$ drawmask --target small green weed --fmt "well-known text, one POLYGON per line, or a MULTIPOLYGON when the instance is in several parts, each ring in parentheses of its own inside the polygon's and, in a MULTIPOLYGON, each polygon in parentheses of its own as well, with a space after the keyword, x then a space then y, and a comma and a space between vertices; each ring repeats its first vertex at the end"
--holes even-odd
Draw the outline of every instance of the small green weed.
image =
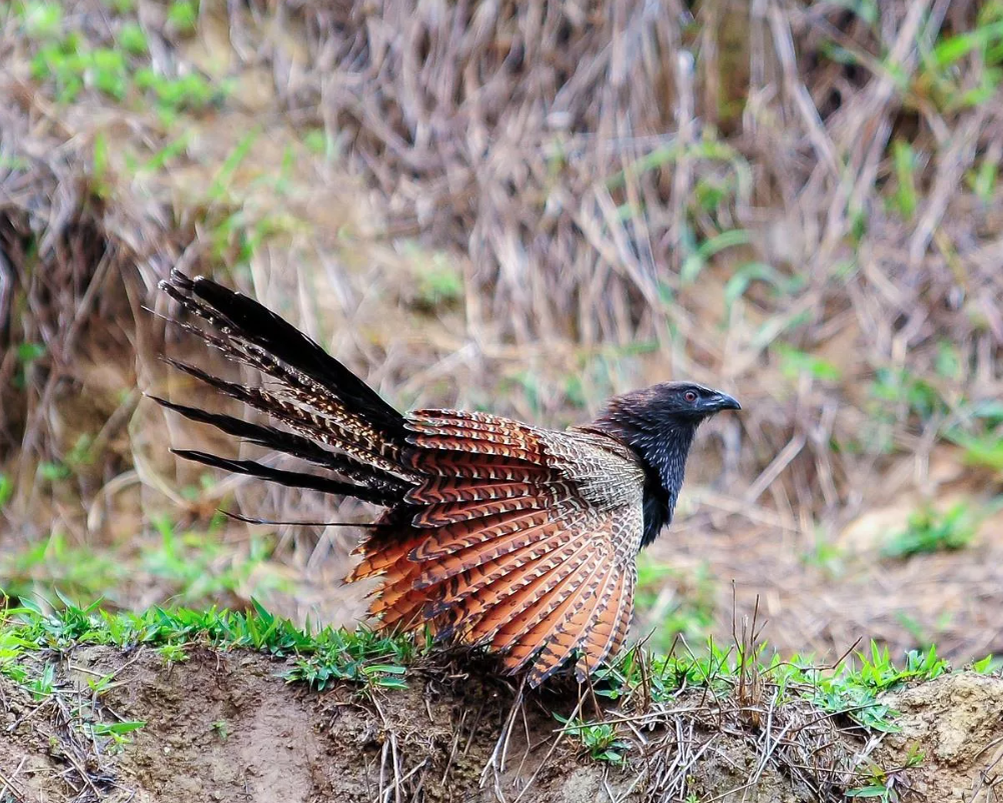
POLYGON ((213 179, 208 192, 209 198, 216 201, 224 200, 227 196, 229 187, 236 172, 247 157, 250 150, 254 143, 260 135, 260 130, 256 129, 244 135, 233 150, 228 156, 213 179))
POLYGON ((782 297, 794 295, 805 285, 806 277, 797 275, 786 276, 774 267, 763 262, 745 262, 737 268, 726 285, 724 294, 726 314, 730 314, 733 304, 745 294, 753 282, 762 282, 772 289, 775 296, 782 297))
POLYGON ((414 276, 414 305, 425 312, 434 312, 445 307, 453 306, 462 300, 464 290, 462 273, 459 266, 448 253, 437 251, 431 252, 412 242, 406 242, 405 251, 414 276))
POLYGON ((829 541, 821 534, 817 534, 810 548, 803 553, 801 557, 804 563, 820 570, 830 577, 840 577, 845 569, 845 556, 844 551, 840 546, 829 541))
POLYGON ((95 737, 109 737, 114 748, 120 748, 130 741, 128 735, 146 726, 146 721, 119 721, 115 722, 95 722, 89 725, 95 737))
MULTIPOLYGON (((325 637, 311 653, 299 656, 295 666, 284 675, 287 681, 304 681, 314 688, 322 690, 335 681, 353 681, 371 687, 394 689, 406 688, 405 674, 407 665, 420 653, 412 639, 386 636, 363 628, 352 633, 340 630, 324 630, 325 637)), ((430 646, 430 641, 426 641, 425 650, 430 646)))
POLYGON ((947 406, 937 390, 931 383, 905 369, 893 369, 882 367, 875 372, 875 378, 871 386, 871 396, 887 411, 889 407, 905 406, 910 413, 925 421, 936 414, 946 412, 947 406))
MULTIPOLYGON (((233 267, 247 266, 263 244, 277 236, 305 231, 306 223, 288 214, 271 214, 256 218, 249 215, 245 208, 237 208, 219 221, 211 230, 212 249, 214 257, 224 264, 233 267)), ((210 190, 219 194, 213 199, 224 204, 231 201, 228 188, 215 184, 210 190)))
POLYGON ((182 663, 188 661, 188 653, 183 645, 175 644, 165 644, 158 647, 159 654, 166 664, 182 663))
POLYGON ((984 658, 973 662, 970 667, 973 672, 980 674, 993 674, 1003 669, 1003 657, 998 657, 991 654, 984 658))
POLYGON ((175 0, 169 5, 167 17, 168 22, 178 33, 190 33, 194 31, 198 20, 199 10, 199 0, 175 0))
POLYGON ((670 649, 680 635, 690 643, 700 643, 705 641, 714 622, 715 600, 715 586, 707 566, 701 566, 691 575, 684 576, 671 567, 651 561, 642 554, 638 561, 638 575, 636 597, 636 605, 646 632, 651 629, 650 644, 655 651, 664 652, 670 649), (676 578, 680 587, 678 593, 668 593, 665 581, 670 577, 676 578))
POLYGON ((116 39, 119 44, 126 52, 136 56, 142 56, 148 52, 148 41, 146 33, 143 27, 137 22, 126 22, 121 26, 116 35, 116 39))
POLYGON ((32 73, 35 78, 41 80, 49 79, 55 83, 57 102, 70 103, 86 88, 93 88, 118 101, 124 100, 129 86, 129 71, 126 54, 118 50, 107 48, 90 48, 74 33, 64 39, 41 48, 32 60, 32 73))
POLYGON ((997 195, 997 187, 1000 164, 1000 158, 998 154, 987 153, 978 159, 978 167, 967 172, 965 179, 968 186, 983 204, 989 204, 997 195))
POLYGON ((423 306, 432 309, 445 305, 453 304, 461 299, 463 291, 462 275, 456 267, 443 255, 436 254, 430 266, 418 274, 418 294, 423 306))
POLYGON ((772 350, 779 356, 781 372, 785 378, 793 381, 805 374, 820 381, 829 382, 836 382, 840 380, 842 375, 841 370, 830 362, 806 352, 798 350, 784 343, 777 343, 772 350))
POLYGON ((927 652, 909 651, 905 657, 905 666, 900 669, 894 665, 886 648, 880 648, 872 642, 869 654, 860 652, 837 672, 823 673, 806 661, 797 657, 789 662, 775 661, 769 673, 782 686, 793 682, 807 686, 809 699, 823 710, 847 715, 865 727, 881 732, 892 732, 898 729, 894 722, 895 713, 887 704, 878 702, 877 695, 910 680, 931 680, 949 671, 949 664, 937 655, 936 648, 932 646, 927 652))
POLYGON ((565 726, 563 730, 571 736, 578 738, 592 759, 617 765, 622 765, 626 763, 626 752, 630 745, 625 741, 618 739, 617 729, 614 724, 606 723, 588 723, 579 718, 570 719, 554 713, 555 718, 565 726))
POLYGON ((860 652, 836 669, 820 669, 809 658, 797 656, 787 662, 776 655, 765 661, 766 645, 762 643, 746 656, 736 646, 726 649, 709 639, 706 649, 697 654, 663 656, 642 654, 635 648, 627 652, 615 666, 602 669, 595 675, 595 689, 598 696, 619 699, 642 687, 652 702, 672 701, 682 688, 708 688, 717 693, 728 694, 751 672, 778 686, 779 699, 801 698, 828 712, 847 716, 866 728, 883 732, 896 730, 895 713, 887 704, 878 701, 879 694, 911 680, 930 680, 949 671, 949 665, 938 656, 935 649, 908 652, 901 669, 891 660, 888 650, 872 643, 869 653, 860 652))
POLYGON ((986 433, 979 436, 960 434, 952 435, 951 439, 965 449, 964 459, 969 465, 984 466, 997 471, 1003 472, 1003 436, 986 433))
POLYGON ((134 75, 135 83, 138 88, 146 91, 155 98, 157 110, 162 121, 166 123, 172 122, 180 111, 198 111, 220 102, 230 90, 230 84, 214 85, 199 73, 192 72, 176 77, 165 76, 148 67, 136 70, 134 75))
MULTIPOLYGON (((869 800, 881 803, 897 803, 901 797, 894 790, 893 779, 883 768, 872 763, 868 767, 864 776, 865 785, 849 789, 845 793, 846 797, 853 800, 869 800)), ((916 745, 911 745, 909 749, 902 769, 907 769, 920 765, 925 757, 916 745)))
POLYGON ((921 48, 921 64, 911 89, 916 95, 927 99, 943 112, 952 113, 984 103, 994 95, 1003 79, 1003 4, 997 1, 985 3, 981 6, 973 29, 940 38, 932 49, 921 48))
POLYGON ((684 284, 690 284, 694 282, 712 257, 726 249, 748 244, 751 240, 748 231, 736 229, 722 232, 704 241, 685 258, 680 270, 680 281, 684 284))
MULTIPOLYGON (((33 3, 25 6, 23 17, 35 47, 32 62, 32 74, 36 80, 51 82, 58 103, 71 103, 86 89, 92 89, 120 103, 128 102, 138 108, 147 108, 152 96, 157 114, 166 123, 173 121, 180 111, 198 111, 218 102, 229 92, 229 84, 215 85, 197 72, 189 72, 173 77, 158 72, 151 63, 148 38, 144 27, 136 21, 124 21, 114 33, 114 38, 97 47, 78 31, 63 31, 62 11, 57 4, 33 3)), ((191 32, 198 17, 197 4, 186 0, 177 0, 168 11, 171 23, 179 32, 191 32)))
POLYGON ((902 219, 906 221, 912 220, 918 205, 918 193, 916 183, 916 176, 920 168, 921 158, 913 150, 910 143, 896 140, 892 147, 894 171, 896 183, 894 192, 886 201, 886 206, 897 212, 902 219))
POLYGON ((980 519, 971 509, 968 503, 963 501, 955 504, 942 513, 930 506, 926 506, 910 515, 906 529, 894 535, 882 549, 882 554, 887 557, 898 558, 944 550, 956 550, 967 546, 975 536, 980 519))
POLYGON ((157 548, 143 550, 140 559, 142 568, 150 574, 165 580, 175 588, 174 597, 184 604, 213 599, 227 592, 236 593, 253 583, 253 590, 260 594, 282 586, 278 574, 267 571, 267 562, 272 553, 269 540, 258 538, 251 539, 249 553, 238 560, 233 559, 231 550, 207 533, 197 532, 177 532, 171 521, 164 517, 156 517, 153 522, 161 538, 157 548))
POLYGON ((53 695, 55 691, 55 677, 56 667, 55 663, 50 662, 46 662, 44 669, 41 674, 33 677, 24 684, 27 689, 32 695, 37 703, 53 695))
POLYGON ((15 387, 22 390, 27 387, 32 365, 46 354, 46 346, 42 343, 26 342, 18 345, 16 351, 17 369, 13 380, 15 387))
POLYGON ((38 39, 50 39, 56 37, 61 33, 63 22, 63 10, 60 4, 36 1, 15 4, 15 14, 20 17, 26 33, 31 37, 38 39))
POLYGON ((72 474, 71 469, 61 461, 41 461, 38 466, 38 474, 45 481, 53 483, 68 479, 72 474))
POLYGON ((935 386, 929 381, 904 368, 879 367, 875 372, 875 376, 868 389, 869 399, 865 408, 869 415, 868 424, 862 442, 869 453, 890 453, 894 448, 892 433, 904 420, 912 418, 923 424, 938 416, 947 415, 950 406, 935 386))
POLYGON ((55 531, 46 539, 37 542, 22 552, 9 552, 0 559, 0 582, 4 583, 8 592, 18 597, 34 593, 39 584, 47 589, 56 588, 60 593, 79 598, 93 598, 124 579, 126 568, 109 557, 98 554, 85 546, 79 547, 71 545, 61 531, 55 531))

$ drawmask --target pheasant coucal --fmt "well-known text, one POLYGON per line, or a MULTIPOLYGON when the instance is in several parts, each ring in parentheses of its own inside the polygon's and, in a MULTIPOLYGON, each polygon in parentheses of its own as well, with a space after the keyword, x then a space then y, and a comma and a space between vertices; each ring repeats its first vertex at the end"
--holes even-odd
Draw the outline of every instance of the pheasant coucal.
POLYGON ((363 559, 347 579, 382 578, 369 609, 385 628, 430 628, 436 637, 481 646, 500 655, 511 673, 529 668, 528 682, 535 687, 576 653, 579 680, 623 648, 632 615, 637 553, 670 521, 683 480, 686 458, 699 423, 717 411, 742 408, 732 396, 693 383, 667 382, 612 398, 605 412, 591 423, 559 432, 484 413, 426 408, 402 415, 317 344, 261 304, 205 278, 190 279, 176 270, 160 287, 193 317, 179 323, 232 360, 256 368, 266 380, 254 386, 229 382, 172 359, 170 364, 219 392, 271 416, 274 427, 156 399, 165 407, 255 444, 315 464, 317 472, 282 470, 256 461, 230 459, 198 451, 175 450, 182 458, 290 486, 349 496, 385 507, 358 549, 363 559))

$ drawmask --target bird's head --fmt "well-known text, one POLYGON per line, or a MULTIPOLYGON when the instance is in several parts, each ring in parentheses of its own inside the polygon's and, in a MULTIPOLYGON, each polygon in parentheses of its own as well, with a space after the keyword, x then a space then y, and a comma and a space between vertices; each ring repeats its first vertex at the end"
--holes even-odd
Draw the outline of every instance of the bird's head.
POLYGON ((703 420, 723 410, 741 410, 741 404, 729 394, 689 382, 666 382, 612 398, 603 414, 594 422, 593 427, 610 435, 631 448, 636 454, 648 477, 645 488, 645 524, 642 545, 650 543, 664 525, 670 521, 683 480, 686 460, 696 429, 703 420))
POLYGON ((632 445, 637 441, 657 440, 690 431, 690 435, 703 420, 723 410, 740 410, 741 406, 737 400, 728 394, 691 382, 666 382, 618 396, 610 400, 606 412, 598 419, 632 445))

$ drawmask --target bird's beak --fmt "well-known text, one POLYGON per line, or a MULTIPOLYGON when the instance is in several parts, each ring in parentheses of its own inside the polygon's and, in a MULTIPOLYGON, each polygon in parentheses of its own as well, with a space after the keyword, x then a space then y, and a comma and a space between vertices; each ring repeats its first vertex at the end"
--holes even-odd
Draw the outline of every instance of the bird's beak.
POLYGON ((742 408, 740 403, 733 397, 724 393, 718 393, 715 398, 713 403, 716 410, 741 410, 742 408))

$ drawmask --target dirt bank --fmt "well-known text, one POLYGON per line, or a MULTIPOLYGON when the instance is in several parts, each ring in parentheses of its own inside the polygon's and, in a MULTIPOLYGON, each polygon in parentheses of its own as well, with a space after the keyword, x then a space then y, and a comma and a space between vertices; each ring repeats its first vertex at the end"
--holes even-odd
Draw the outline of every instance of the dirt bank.
POLYGON ((355 686, 336 685, 320 693, 281 679, 287 662, 252 653, 194 650, 187 661, 168 665, 159 651, 144 648, 123 652, 102 647, 82 647, 50 660, 50 674, 23 685, 0 679, 4 726, 0 735, 0 800, 36 803, 54 801, 289 802, 450 801, 741 800, 774 801, 842 800, 846 789, 884 783, 892 799, 990 801, 1002 744, 1003 679, 959 673, 897 693, 888 701, 902 711, 901 732, 886 736, 869 757, 852 770, 844 760, 865 755, 876 743, 833 727, 827 774, 801 766, 790 758, 805 725, 786 725, 764 741, 772 725, 751 708, 734 720, 720 713, 717 728, 698 713, 708 710, 708 691, 682 693, 670 714, 622 725, 628 759, 624 767, 592 760, 578 738, 556 738, 557 721, 552 712, 571 714, 577 702, 571 694, 532 698, 512 713, 513 691, 509 686, 449 667, 428 668, 409 676, 407 689, 380 691, 364 697, 355 686), (501 740, 506 722, 514 724, 501 740))

